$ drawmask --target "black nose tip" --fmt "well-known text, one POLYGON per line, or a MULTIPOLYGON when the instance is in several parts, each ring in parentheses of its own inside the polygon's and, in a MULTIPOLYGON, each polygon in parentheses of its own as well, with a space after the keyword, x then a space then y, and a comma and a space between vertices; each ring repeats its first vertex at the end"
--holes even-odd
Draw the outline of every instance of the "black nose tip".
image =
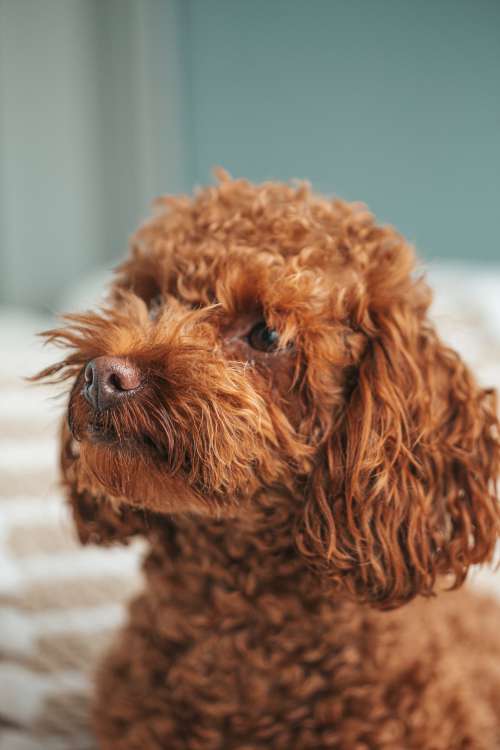
POLYGON ((124 358, 100 356, 89 362, 84 370, 85 384, 83 390, 83 395, 96 411, 102 411, 112 407, 125 395, 130 395, 140 387, 142 381, 141 374, 137 367, 124 358))

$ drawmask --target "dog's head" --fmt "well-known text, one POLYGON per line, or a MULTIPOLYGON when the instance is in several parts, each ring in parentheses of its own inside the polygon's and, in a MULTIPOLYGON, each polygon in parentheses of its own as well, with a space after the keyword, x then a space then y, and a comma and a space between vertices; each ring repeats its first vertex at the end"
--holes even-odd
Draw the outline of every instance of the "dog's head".
POLYGON ((72 379, 68 413, 69 432, 63 462, 79 492, 159 514, 192 512, 217 517, 244 513, 263 489, 282 487, 291 499, 289 534, 310 564, 345 591, 381 606, 395 606, 420 593, 431 594, 439 575, 450 574, 456 586, 464 580, 469 565, 490 559, 500 527, 496 485, 500 453, 494 393, 479 388, 458 355, 441 343, 427 317, 431 294, 423 281, 413 277, 413 252, 393 229, 378 227, 364 207, 314 198, 307 188, 268 184, 258 187, 224 178, 218 186, 200 192, 195 199, 160 200, 158 214, 133 237, 131 256, 119 269, 106 307, 100 313, 69 316, 65 327, 48 333, 50 339, 70 348, 65 359, 41 375, 72 379))

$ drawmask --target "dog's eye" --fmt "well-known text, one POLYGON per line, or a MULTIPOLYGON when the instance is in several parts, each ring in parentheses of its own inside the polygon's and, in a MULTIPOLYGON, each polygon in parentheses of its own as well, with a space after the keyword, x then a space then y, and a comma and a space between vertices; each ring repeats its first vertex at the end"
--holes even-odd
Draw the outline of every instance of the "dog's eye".
POLYGON ((268 328, 265 323, 266 322, 261 321, 253 327, 247 337, 247 340, 251 347, 257 350, 267 352, 275 351, 279 342, 279 336, 276 330, 268 328))

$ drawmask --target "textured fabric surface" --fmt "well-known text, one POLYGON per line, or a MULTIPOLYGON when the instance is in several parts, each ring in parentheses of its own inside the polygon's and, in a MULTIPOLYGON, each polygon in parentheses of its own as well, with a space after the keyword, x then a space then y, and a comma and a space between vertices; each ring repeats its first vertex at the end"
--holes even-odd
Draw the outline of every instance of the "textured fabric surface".
MULTIPOLYGON (((87 707, 94 665, 124 617, 126 601, 140 584, 141 543, 113 549, 79 547, 57 483, 56 430, 65 399, 55 399, 43 388, 24 385, 21 376, 31 374, 55 357, 53 352, 43 351, 32 335, 49 321, 0 310, 0 573, 0 749, 5 750, 90 750, 94 745, 87 728, 87 707)), ((444 338, 459 350, 478 375, 481 383, 500 386, 500 269, 480 269, 436 265, 429 276, 436 289, 435 318, 444 338)), ((499 575, 486 571, 472 575, 473 584, 493 591, 500 590, 499 575)))

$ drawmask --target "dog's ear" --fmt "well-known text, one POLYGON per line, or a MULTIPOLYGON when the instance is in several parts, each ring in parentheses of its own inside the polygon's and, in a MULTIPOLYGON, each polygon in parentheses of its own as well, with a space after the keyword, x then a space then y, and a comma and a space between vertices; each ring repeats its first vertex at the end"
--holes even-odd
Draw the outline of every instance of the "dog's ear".
POLYGON ((443 575, 451 588, 462 584, 470 565, 491 560, 500 529, 497 479, 500 467, 500 447, 495 392, 479 388, 460 356, 441 342, 426 314, 425 285, 407 279, 400 297, 396 288, 389 294, 380 275, 377 292, 364 319, 367 343, 341 412, 320 446, 318 465, 312 476, 303 519, 298 530, 297 543, 310 562, 339 587, 358 599, 386 608, 398 606, 418 594, 430 595, 443 575))
POLYGON ((134 536, 149 533, 154 526, 155 520, 152 514, 123 505, 119 505, 101 494, 95 494, 91 491, 80 486, 78 478, 78 464, 77 447, 64 421, 61 432, 61 442, 60 465, 63 485, 67 499, 70 505, 78 536, 81 543, 86 544, 92 543, 106 545, 116 542, 126 544, 134 536))

